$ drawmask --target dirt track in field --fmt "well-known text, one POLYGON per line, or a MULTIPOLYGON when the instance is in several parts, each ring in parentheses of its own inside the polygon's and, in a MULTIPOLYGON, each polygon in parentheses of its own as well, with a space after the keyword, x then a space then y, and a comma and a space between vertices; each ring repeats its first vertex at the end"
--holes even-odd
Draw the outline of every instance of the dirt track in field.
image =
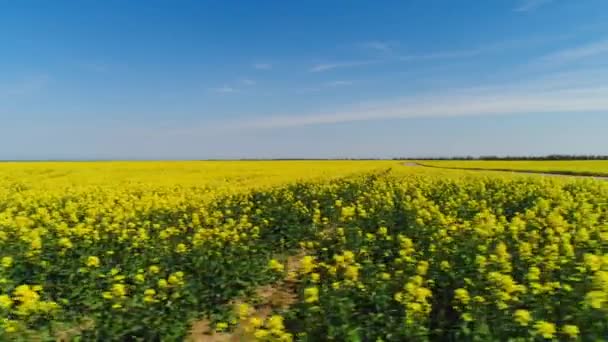
POLYGON ((406 162, 402 165, 409 167, 421 167, 443 169, 455 170, 474 171, 484 171, 505 172, 509 172, 521 174, 546 176, 553 177, 565 177, 583 179, 591 179, 608 181, 608 176, 595 176, 577 175, 561 173, 558 172, 550 173, 539 171, 512 170, 506 169, 495 169, 473 168, 463 168, 453 167, 435 166, 427 165, 415 162, 406 162))

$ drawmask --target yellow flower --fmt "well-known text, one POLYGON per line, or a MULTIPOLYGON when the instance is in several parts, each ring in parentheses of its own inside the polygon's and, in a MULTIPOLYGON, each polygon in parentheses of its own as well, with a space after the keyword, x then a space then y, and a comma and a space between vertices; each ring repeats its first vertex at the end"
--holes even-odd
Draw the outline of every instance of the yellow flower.
POLYGON ((267 323, 267 327, 272 331, 280 331, 284 329, 283 319, 284 318, 279 315, 273 315, 268 319, 267 323))
POLYGON ((220 332, 226 330, 228 328, 228 324, 225 322, 218 322, 215 327, 216 331, 220 332))
POLYGON ((420 261, 417 267, 416 271, 418 275, 426 275, 429 266, 428 262, 424 261, 420 261))
POLYGON ((170 275, 168 279, 168 283, 172 285, 183 285, 184 283, 183 279, 184 273, 180 271, 179 271, 170 275))
POLYGON ((541 272, 539 268, 532 266, 534 267, 530 267, 527 276, 528 280, 533 281, 537 281, 541 278, 540 277, 541 272))
POLYGON ((0 308, 4 309, 8 309, 12 306, 13 302, 9 295, 0 295, 0 308))
POLYGON ((585 299, 586 303, 590 305, 592 308, 597 309, 601 309, 603 305, 607 300, 608 302, 607 294, 602 291, 591 291, 586 294, 585 299))
POLYGON ((243 319, 249 316, 252 309, 251 308, 248 304, 244 303, 242 303, 237 306, 237 310, 238 316, 242 319, 243 319))
POLYGON ((19 324, 17 321, 8 319, 5 319, 1 321, 2 327, 6 333, 13 333, 17 331, 19 326, 19 324))
POLYGON ((577 338, 580 333, 580 332, 579 328, 575 325, 564 325, 562 328, 562 332, 570 338, 574 339, 577 338))
POLYGON ((158 301, 158 300, 153 297, 156 295, 156 291, 153 289, 146 289, 144 292, 144 302, 149 303, 159 302, 158 301))
POLYGON ((428 288, 422 287, 418 287, 415 291, 415 296, 416 300, 421 301, 425 301, 427 298, 432 296, 432 292, 428 288))
POLYGON ((100 265, 100 260, 98 257, 94 256, 89 256, 87 259, 86 263, 87 267, 92 267, 90 268, 97 267, 100 265))
POLYGON ((601 268, 602 262, 601 257, 598 256, 593 254, 587 253, 585 254, 584 255, 584 262, 587 267, 592 271, 597 271, 601 268))
POLYGON ((444 261, 441 262, 440 265, 441 270, 446 271, 450 269, 450 264, 449 262, 444 260, 444 261))
POLYGON ((544 321, 538 321, 534 326, 536 333, 540 334, 543 338, 548 339, 552 339, 556 331, 555 325, 552 323, 544 321))
POLYGON ((67 249, 69 249, 73 247, 73 245, 69 238, 65 237, 61 238, 60 238, 58 242, 59 245, 67 249))
POLYGON ((314 303, 318 301, 319 299, 319 291, 317 287, 309 287, 304 290, 305 303, 314 303))
POLYGON ((180 279, 174 275, 170 275, 168 279, 168 283, 172 285, 175 285, 179 283, 180 281, 180 279))
POLYGON ((353 281, 358 279, 359 269, 359 267, 351 265, 347 266, 345 271, 344 273, 345 277, 353 281))
MULTIPOLYGON (((125 275, 115 275, 112 279, 117 282, 124 281, 122 280, 126 279, 126 276, 125 275)), ((134 278, 137 280, 137 277, 134 278)))
POLYGON ((3 268, 8 268, 12 266, 13 262, 13 258, 9 256, 5 256, 1 258, 0 264, 1 264, 3 268))
POLYGON ((531 320, 531 315, 529 311, 523 309, 519 309, 515 311, 514 315, 514 319, 519 325, 523 326, 527 326, 531 320))
POLYGON ((127 289, 125 285, 121 283, 116 283, 118 284, 113 284, 112 289, 111 287, 111 292, 114 297, 116 297, 120 298, 125 297, 127 293, 127 289))
POLYGON ((139 273, 134 276, 134 280, 138 283, 143 283, 145 280, 145 276, 142 274, 139 273))
POLYGON ((155 303, 159 301, 152 296, 144 296, 143 302, 144 301, 146 303, 155 303))
POLYGON ((354 254, 352 251, 348 251, 348 250, 343 252, 343 256, 344 260, 346 263, 350 263, 354 262, 355 255, 354 254))
POLYGON ((315 268, 315 260, 313 256, 304 256, 301 261, 300 269, 303 274, 307 274, 312 272, 315 268))
POLYGON ((32 289, 29 285, 20 285, 15 288, 15 289, 13 293, 16 299, 17 300, 23 303, 29 303, 38 301, 40 297, 38 293, 32 289))
POLYGON ((176 247, 175 251, 178 253, 182 254, 186 252, 188 250, 185 244, 181 243, 179 243, 176 247))
POLYGON ((293 335, 289 333, 285 332, 282 332, 277 338, 279 342, 292 342, 293 340, 293 335))
POLYGON ((454 293, 455 297, 460 303, 465 304, 465 305, 469 303, 470 299, 470 298, 469 294, 467 290, 463 288, 458 288, 460 289, 456 289, 454 293))
POLYGON ((267 338, 270 334, 271 333, 267 330, 265 329, 259 329, 255 331, 254 335, 256 339, 261 340, 267 338))
POLYGON ((254 329, 257 328, 261 327, 263 324, 264 323, 262 319, 258 317, 251 317, 249 320, 249 326, 254 329))
POLYGON ((274 258, 270 260, 268 266, 271 270, 278 272, 282 272, 284 269, 284 265, 274 258))

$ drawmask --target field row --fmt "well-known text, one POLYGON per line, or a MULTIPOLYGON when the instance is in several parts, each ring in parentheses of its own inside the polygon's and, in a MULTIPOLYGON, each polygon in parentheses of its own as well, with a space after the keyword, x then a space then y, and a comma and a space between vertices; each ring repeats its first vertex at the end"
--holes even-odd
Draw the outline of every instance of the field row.
POLYGON ((608 161, 604 160, 580 160, 558 161, 489 161, 467 160, 461 161, 420 161, 420 165, 443 168, 448 168, 468 170, 487 170, 510 171, 570 175, 608 177, 608 161))

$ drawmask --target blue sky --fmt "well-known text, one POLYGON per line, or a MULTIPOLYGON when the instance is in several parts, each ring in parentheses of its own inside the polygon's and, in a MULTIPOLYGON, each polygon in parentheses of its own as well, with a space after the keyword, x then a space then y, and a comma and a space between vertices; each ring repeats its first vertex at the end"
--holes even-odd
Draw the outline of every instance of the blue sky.
POLYGON ((51 159, 62 158, 113 159, 185 159, 263 157, 370 157, 511 154, 522 155, 560 153, 608 154, 608 2, 604 0, 545 0, 441 1, 437 0, 383 1, 115 1, 29 1, 0 1, 0 159, 51 159))

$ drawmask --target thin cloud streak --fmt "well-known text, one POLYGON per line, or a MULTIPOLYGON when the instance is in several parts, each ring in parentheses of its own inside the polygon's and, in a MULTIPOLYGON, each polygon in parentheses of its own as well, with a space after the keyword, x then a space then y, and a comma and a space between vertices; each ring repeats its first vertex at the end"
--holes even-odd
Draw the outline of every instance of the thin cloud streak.
POLYGON ((537 9, 554 1, 552 0, 524 0, 518 7, 514 9, 514 11, 519 12, 529 12, 537 9))
POLYGON ((547 37, 528 37, 520 39, 500 41, 466 49, 446 51, 441 51, 428 53, 404 55, 398 57, 399 60, 404 61, 428 60, 449 59, 455 59, 472 57, 484 54, 498 53, 503 51, 521 48, 527 46, 544 44, 550 42, 560 41, 572 37, 572 34, 566 34, 547 37))
POLYGON ((381 52, 385 53, 389 53, 392 52, 397 43, 390 41, 368 41, 370 42, 365 42, 358 44, 359 47, 365 49, 381 52))
POLYGON ((38 75, 31 77, 23 78, 15 82, 8 84, 0 84, 0 98, 5 97, 19 96, 32 94, 37 92, 41 90, 46 87, 50 79, 48 75, 38 75))
MULTIPOLYGON (((404 62, 443 60, 468 58, 491 53, 496 53, 507 50, 514 49, 533 44, 540 44, 565 39, 571 37, 571 35, 559 35, 561 36, 523 38, 525 39, 503 41, 471 48, 467 49, 442 51, 426 53, 400 55, 392 51, 386 56, 373 60, 361 60, 341 61, 317 64, 310 68, 308 72, 322 72, 342 68, 351 68, 377 64, 389 63, 397 61, 404 62)), ((377 48, 384 47, 386 43, 377 42, 370 43, 377 48)))
POLYGON ((102 73, 107 72, 110 70, 110 66, 108 64, 100 62, 84 62, 86 63, 82 63, 82 67, 86 70, 98 73, 102 73))
POLYGON ((236 89, 232 87, 228 86, 222 86, 222 87, 211 89, 214 91, 220 93, 231 93, 236 92, 236 89))
POLYGON ((343 62, 324 63, 315 65, 308 70, 311 72, 322 72, 342 68, 350 68, 377 64, 388 63, 392 61, 402 61, 406 62, 411 61, 445 59, 453 59, 471 57, 488 51, 497 50, 497 45, 492 45, 490 46, 467 50, 446 51, 433 53, 414 55, 416 54, 408 55, 396 56, 378 60, 347 61, 343 62))
POLYGON ((599 55, 608 53, 608 39, 599 41, 578 46, 577 47, 564 49, 550 54, 540 58, 538 62, 550 64, 561 64, 599 55))
POLYGON ((564 83, 573 80, 575 76, 571 75, 560 82, 560 78, 535 80, 524 84, 512 84, 505 86, 494 86, 458 89, 447 92, 405 97, 379 103, 354 105, 349 109, 331 112, 297 116, 276 116, 241 124, 243 129, 297 127, 302 126, 391 119, 476 116, 562 112, 580 113, 608 111, 608 82, 585 85, 582 81, 577 86, 568 88, 564 83))
POLYGON ((381 63, 384 61, 376 60, 363 60, 361 61, 348 61, 342 62, 324 63, 315 65, 308 70, 311 72, 322 72, 342 68, 350 68, 355 67, 376 64, 381 63))
POLYGON ((490 51, 490 48, 475 48, 477 49, 448 51, 432 53, 416 55, 407 55, 398 57, 399 60, 404 61, 424 60, 447 59, 453 59, 470 57, 481 54, 486 51, 490 51))
POLYGON ((351 81, 343 81, 340 80, 336 81, 328 82, 324 85, 327 87, 333 87, 348 86, 353 85, 353 82, 351 81))
POLYGON ((273 68, 272 64, 268 63, 254 63, 253 66, 254 69, 261 70, 269 70, 273 68))

